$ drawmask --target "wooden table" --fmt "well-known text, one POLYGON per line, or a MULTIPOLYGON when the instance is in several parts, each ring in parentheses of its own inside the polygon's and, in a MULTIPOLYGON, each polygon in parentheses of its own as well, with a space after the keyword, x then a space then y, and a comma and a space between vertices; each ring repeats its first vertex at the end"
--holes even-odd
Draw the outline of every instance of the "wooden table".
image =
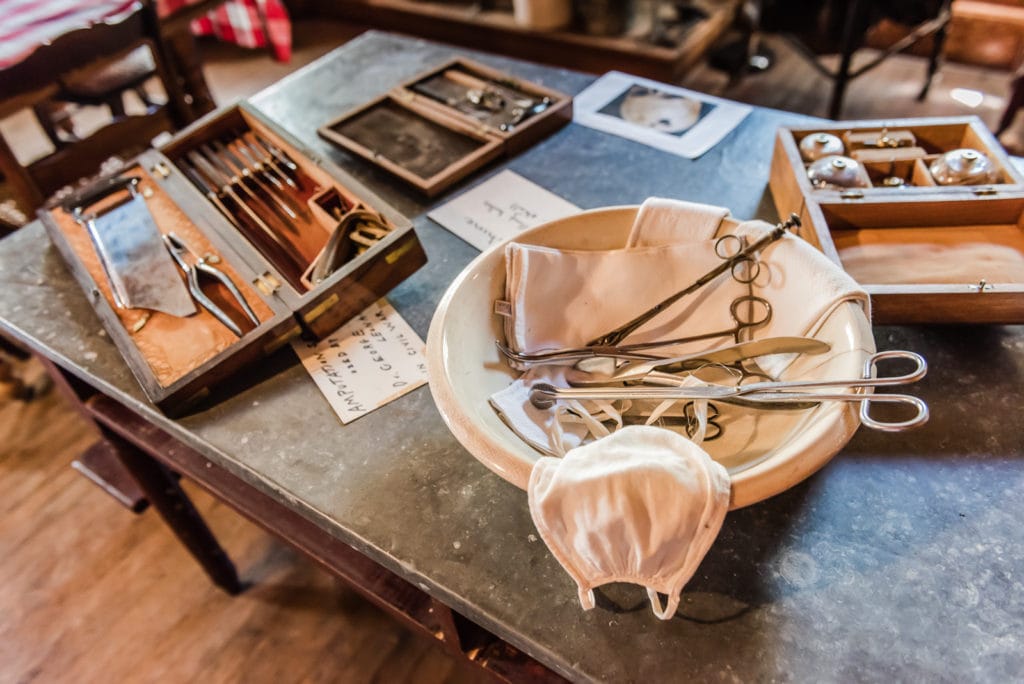
MULTIPOLYGON (((149 405, 37 222, 0 243, 0 327, 59 365, 107 431, 140 448, 122 457, 220 585, 237 590, 233 568, 188 510, 166 469, 172 467, 316 559, 407 621, 436 635, 445 645, 510 678, 540 678, 553 672, 574 680, 642 681, 735 680, 1014 680, 1024 669, 1024 604, 1019 600, 1024 562, 1024 435, 1018 418, 1024 369, 1024 330, 1020 326, 875 328, 878 347, 916 350, 928 358, 932 370, 914 392, 930 403, 933 419, 923 430, 892 435, 862 430, 832 462, 811 479, 761 504, 730 513, 715 544, 689 584, 678 617, 666 623, 653 619, 641 588, 615 585, 602 591, 596 610, 581 612, 573 584, 535 534, 523 493, 488 471, 453 440, 424 388, 343 427, 288 349, 224 392, 225 398, 182 420, 169 420, 149 405)), ((737 216, 775 218, 766 189, 774 129, 807 120, 761 108, 700 160, 685 160, 582 127, 570 126, 525 153, 474 178, 509 167, 584 207, 636 203, 654 194, 727 205, 737 216)), ((316 126, 461 50, 375 32, 364 35, 253 98, 254 104, 320 153, 347 167, 414 220, 431 262, 388 297, 418 333, 425 336, 433 310, 448 284, 477 252, 424 217, 428 205, 375 169, 317 139, 316 126)), ((570 93, 580 91, 593 77, 474 53, 473 58, 570 93)))

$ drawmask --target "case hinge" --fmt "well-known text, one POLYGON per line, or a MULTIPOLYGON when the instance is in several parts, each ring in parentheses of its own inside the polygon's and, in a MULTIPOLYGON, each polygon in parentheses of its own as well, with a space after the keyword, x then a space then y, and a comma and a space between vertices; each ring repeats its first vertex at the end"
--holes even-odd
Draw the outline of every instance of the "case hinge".
POLYGON ((393 250, 387 253, 384 258, 385 262, 389 265, 393 265, 408 252, 413 248, 416 243, 414 240, 408 240, 393 250))
POLYGON ((333 293, 310 310, 302 314, 302 319, 305 324, 310 325, 318 318, 330 309, 336 305, 340 298, 337 293, 333 293))
POLYGON ((280 348, 290 341, 300 336, 301 332, 301 328, 298 326, 294 326, 275 338, 265 345, 264 352, 268 355, 280 348))

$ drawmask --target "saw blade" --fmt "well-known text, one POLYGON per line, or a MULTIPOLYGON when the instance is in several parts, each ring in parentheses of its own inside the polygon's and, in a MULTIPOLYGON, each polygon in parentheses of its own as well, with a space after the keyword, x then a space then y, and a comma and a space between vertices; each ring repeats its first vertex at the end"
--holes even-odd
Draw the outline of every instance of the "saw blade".
POLYGON ((100 256, 119 305, 125 308, 138 308, 149 309, 183 317, 196 313, 197 309, 179 271, 165 247, 144 199, 140 194, 133 192, 128 200, 87 222, 87 229, 100 256))

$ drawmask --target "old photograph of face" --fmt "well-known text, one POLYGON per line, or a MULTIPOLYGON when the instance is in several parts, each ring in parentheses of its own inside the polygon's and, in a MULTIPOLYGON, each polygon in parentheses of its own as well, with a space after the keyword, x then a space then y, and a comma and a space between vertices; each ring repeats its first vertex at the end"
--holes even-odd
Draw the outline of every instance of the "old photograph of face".
POLYGON ((592 128, 691 159, 697 158, 712 148, 741 123, 751 110, 749 106, 694 91, 629 74, 613 71, 605 74, 574 98, 574 122, 592 128))

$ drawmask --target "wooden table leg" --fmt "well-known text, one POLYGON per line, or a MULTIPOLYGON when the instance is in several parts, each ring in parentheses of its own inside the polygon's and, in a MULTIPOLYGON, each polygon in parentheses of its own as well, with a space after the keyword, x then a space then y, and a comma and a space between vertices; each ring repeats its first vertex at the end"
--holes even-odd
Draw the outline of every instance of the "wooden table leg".
POLYGON ((176 473, 187 477, 255 523, 333 573, 354 590, 408 626, 441 642, 448 651, 493 676, 497 682, 540 684, 562 684, 566 680, 485 629, 453 611, 449 607, 335 537, 311 521, 248 484, 151 423, 137 413, 66 372, 47 359, 39 357, 55 379, 55 385, 90 422, 95 425, 129 475, 138 483, 148 500, 216 584, 234 595, 243 589, 234 566, 180 486, 176 473))
MULTIPOLYGON (((60 392, 86 420, 97 428, 106 447, 105 453, 121 464, 152 506, 216 584, 233 596, 243 589, 233 564, 179 484, 178 479, 170 469, 145 452, 143 445, 131 443, 129 435, 117 433, 117 424, 104 422, 88 407, 96 392, 66 373, 49 359, 39 357, 60 392)), ((129 487, 127 506, 141 509, 146 503, 129 487)))
MULTIPOLYGON (((283 503, 260 491, 111 398, 97 393, 83 404, 99 425, 131 443, 152 463, 161 465, 164 472, 169 473, 170 466, 249 519, 322 566, 370 601, 412 628, 440 640, 448 650, 504 682, 528 682, 532 684, 562 684, 565 680, 485 629, 464 618, 417 587, 330 534, 283 503)), ((140 480, 156 507, 158 502, 140 480)))
POLYGON ((243 587, 238 577, 235 567, 181 487, 176 477, 168 468, 134 446, 105 426, 100 426, 105 438, 117 447, 116 452, 122 463, 140 485, 152 507, 156 509, 172 531, 200 564, 216 585, 232 595, 240 593, 243 587))

